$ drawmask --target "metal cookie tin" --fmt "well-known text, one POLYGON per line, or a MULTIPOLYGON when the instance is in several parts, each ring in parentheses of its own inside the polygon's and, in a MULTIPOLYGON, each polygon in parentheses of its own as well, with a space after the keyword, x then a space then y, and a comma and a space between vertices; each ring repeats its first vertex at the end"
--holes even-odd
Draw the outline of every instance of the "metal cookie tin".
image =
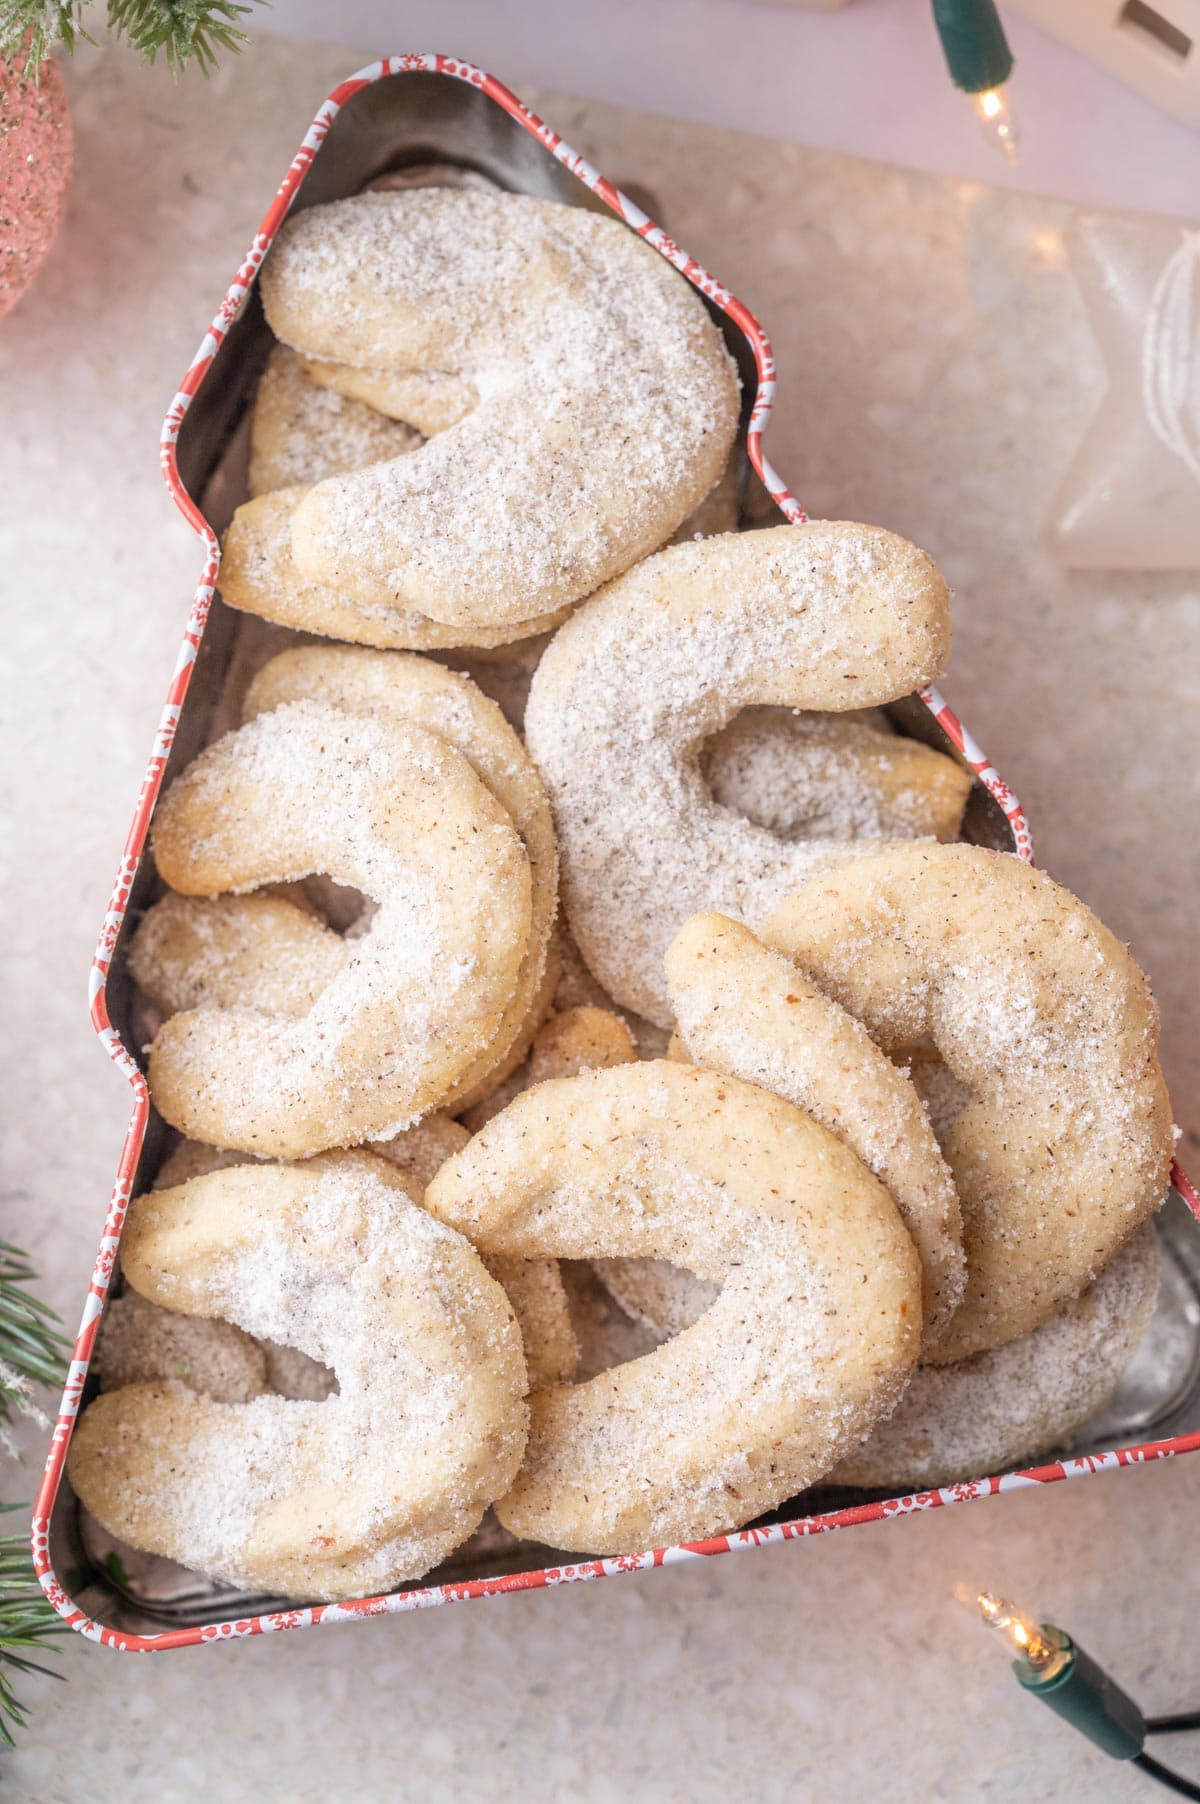
MULTIPOLYGON (((556 1563, 553 1551, 482 1531, 427 1580, 382 1597, 315 1606, 235 1592, 162 1561, 140 1560, 134 1573, 82 1512, 63 1474, 75 1417, 96 1388, 89 1368, 110 1287, 129 1198, 152 1182, 168 1142, 136 1055, 135 998, 123 955, 131 926, 154 893, 155 876, 143 849, 163 780, 189 760, 221 722, 221 699, 238 621, 214 596, 220 558, 218 537, 245 493, 246 414, 271 340, 255 290, 257 272, 288 209, 354 193, 383 173, 417 164, 448 163, 478 172, 504 188, 613 212, 671 262, 701 292, 737 360, 751 404, 743 426, 748 460, 784 519, 801 523, 805 514, 764 456, 762 441, 776 386, 770 342, 746 306, 493 77, 453 57, 413 53, 374 63, 343 82, 321 105, 170 407, 162 433, 162 467, 175 501, 202 543, 205 560, 91 968, 90 997, 94 1030, 132 1088, 132 1111, 35 1510, 32 1553, 42 1588, 66 1623, 89 1638, 122 1651, 157 1651, 627 1573, 793 1539, 1200 1448, 1200 1239, 1187 1206, 1200 1215, 1200 1201, 1181 1171, 1161 1225, 1165 1256, 1161 1300, 1145 1342, 1109 1409, 1054 1463, 904 1497, 818 1493, 794 1500, 753 1526, 711 1540, 620 1557, 556 1563)), ((956 757, 976 776, 964 828, 966 838, 1032 859, 1032 843, 1020 804, 936 690, 929 688, 890 710, 899 729, 956 757)))

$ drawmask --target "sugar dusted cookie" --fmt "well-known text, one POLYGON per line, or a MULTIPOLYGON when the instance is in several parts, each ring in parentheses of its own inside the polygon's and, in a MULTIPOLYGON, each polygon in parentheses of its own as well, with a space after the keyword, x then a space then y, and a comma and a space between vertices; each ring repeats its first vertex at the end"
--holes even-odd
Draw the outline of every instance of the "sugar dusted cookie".
POLYGON ((465 378, 479 394, 478 406, 413 454, 319 483, 298 508, 291 534, 296 559, 305 577, 373 606, 403 607, 451 625, 521 623, 575 602, 665 541, 719 480, 736 433, 739 399, 736 371, 700 298, 669 264, 616 219, 524 196, 432 189, 368 194, 307 210, 283 227, 259 278, 264 307, 276 334, 308 357, 372 370, 437 371, 465 378))
POLYGON ((426 1193, 426 1206, 488 1253, 589 1258, 618 1254, 667 1258, 723 1285, 720 1296, 699 1322, 655 1352, 577 1386, 558 1385, 533 1393, 528 1454, 497 1514, 511 1532, 559 1547, 612 1555, 728 1531, 779 1503, 826 1472, 896 1401, 916 1359, 920 1328, 920 1280, 916 1254, 890 1197, 852 1152, 792 1105, 751 1085, 689 1067, 654 1060, 543 1084, 517 1098, 440 1171, 426 1193))
POLYGON ((925 1358, 938 1363, 957 1361, 1030 1332, 1079 1294, 1161 1202, 1167 1190, 1173 1143, 1170 1107, 1157 1055, 1157 1013, 1144 976, 1125 949, 1080 900, 1048 877, 1008 854, 962 845, 909 847, 816 878, 779 906, 764 936, 894 1053, 930 1041, 967 1094, 942 1139, 961 1204, 968 1281, 963 1302, 925 1358))
POLYGON ((757 928, 788 892, 819 870, 869 855, 883 842, 818 838, 787 842, 714 802, 700 766, 705 742, 748 704, 769 703, 832 711, 884 702, 915 689, 941 671, 949 648, 949 595, 931 559, 901 538, 871 526, 819 523, 709 539, 660 551, 592 597, 556 634, 537 668, 526 713, 526 740, 550 791, 560 852, 567 921, 591 972, 617 1002, 667 1028, 673 1019, 661 960, 676 930, 690 914, 716 909, 757 928))
POLYGON ((109 1531, 135 1547, 246 1588, 325 1600, 378 1593, 427 1571, 470 1534, 517 1469, 526 1435, 525 1364, 507 1300, 467 1243, 410 1201, 400 1177, 371 1155, 337 1154, 300 1167, 242 1165, 132 1202, 121 1248, 127 1280, 147 1300, 182 1314, 231 1322, 249 1334, 288 1342, 337 1373, 339 1392, 316 1404, 263 1395, 241 1404, 218 1403, 173 1381, 136 1384, 97 1397, 75 1428, 69 1455, 70 1479, 83 1503, 109 1531))
POLYGON ((150 1086, 164 1118, 192 1139, 274 1157, 293 1157, 393 1134, 435 1108, 491 1044, 514 994, 528 947, 531 915, 529 858, 509 815, 455 748, 419 727, 382 716, 370 719, 321 703, 299 700, 263 714, 210 746, 177 779, 157 810, 152 843, 161 877, 186 896, 214 896, 320 872, 361 891, 379 906, 362 936, 337 941, 338 960, 330 980, 303 1017, 227 1006, 193 1008, 169 1017, 154 1040, 150 1056, 150 1086))

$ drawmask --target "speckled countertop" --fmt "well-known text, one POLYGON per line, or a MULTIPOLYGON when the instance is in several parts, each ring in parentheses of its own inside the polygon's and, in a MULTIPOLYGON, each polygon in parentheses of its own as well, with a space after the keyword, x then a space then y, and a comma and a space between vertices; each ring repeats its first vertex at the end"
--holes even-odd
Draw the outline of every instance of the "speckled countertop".
MULTIPOLYGON (((157 1658, 118 1657, 72 1640, 62 1650, 68 1686, 31 1685, 32 1723, 0 1770, 5 1795, 27 1801, 246 1798, 684 1800, 1145 1799, 1140 1776, 1095 1755, 1017 1692, 1000 1652, 951 1600, 956 1579, 1007 1589, 1069 1626, 1152 1709, 1196 1701, 1194 1536, 1200 1462, 1183 1460, 636 1579, 157 1658)), ((1041 516, 1094 404, 1101 372, 1058 238, 1064 213, 1051 204, 549 95, 529 97, 609 174, 653 189, 672 232, 737 288, 769 325, 783 374, 770 450, 812 513, 877 520, 932 551, 957 590, 956 647, 946 691, 1030 808, 1041 860, 1096 907, 1146 963, 1162 1006, 1167 1073, 1193 1148, 1200 1040, 1194 991, 1195 900, 1200 872, 1194 713, 1200 682, 1200 578, 1064 574, 1039 547, 1041 516)), ((85 972, 199 561, 158 480, 155 441, 163 408, 320 95, 362 58, 332 48, 264 41, 204 85, 139 70, 131 57, 85 51, 69 76, 79 147, 70 218, 41 283, 0 329, 0 571, 6 599, 0 703, 9 771, 4 934, 4 1234, 34 1248, 50 1299, 75 1320, 125 1122, 127 1093, 85 1023, 85 972)), ((10 1496, 29 1492, 33 1473, 5 1481, 10 1496)))

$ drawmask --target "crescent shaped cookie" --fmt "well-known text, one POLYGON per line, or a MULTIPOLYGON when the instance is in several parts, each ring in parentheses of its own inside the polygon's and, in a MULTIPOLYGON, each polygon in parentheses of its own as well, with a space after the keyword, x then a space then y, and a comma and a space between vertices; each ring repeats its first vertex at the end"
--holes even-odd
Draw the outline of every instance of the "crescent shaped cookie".
POLYGON ((474 410, 412 454, 319 484, 301 503, 293 524, 293 552, 305 576, 373 606, 404 607, 453 625, 516 623, 572 604, 666 540, 719 479, 737 431, 739 396, 735 368, 701 299, 670 265, 618 220, 525 196, 434 190, 368 194, 308 209, 283 227, 259 277, 264 309, 275 334, 307 356, 375 369, 436 370, 465 377, 481 395, 474 410))
POLYGON ((530 932, 530 864, 510 818, 458 751, 426 731, 388 718, 369 719, 322 704, 299 701, 262 715, 207 748, 178 779, 158 807, 152 841, 161 877, 184 895, 212 896, 321 872, 360 890, 378 905, 366 933, 341 942, 340 968, 304 1017, 283 1019, 252 1008, 201 1008, 171 1016, 154 1040, 150 1057, 151 1091, 163 1117, 190 1138, 268 1156, 290 1158, 392 1134, 438 1106, 494 1037, 515 988, 530 932))
POLYGON ((821 1475, 895 1403, 916 1359, 920 1327, 920 1279, 915 1251, 889 1195, 849 1150, 789 1103, 737 1080, 666 1062, 644 1062, 545 1083, 517 1098, 440 1171, 426 1193, 426 1207, 488 1253, 593 1258, 616 1253, 668 1258, 723 1284, 721 1295, 698 1324, 654 1352, 578 1386, 555 1386, 533 1393, 527 1459, 497 1513, 510 1532, 559 1547, 613 1554, 724 1532, 771 1508, 821 1475))
POLYGON ((251 682, 242 710, 246 721, 286 704, 316 700, 370 718, 396 718, 430 731, 459 751, 513 822, 528 856, 531 890, 530 932, 515 986, 491 1042, 439 1103, 444 1112, 455 1113, 468 1108, 523 1060, 549 1004, 542 993, 549 943, 557 908, 557 853, 548 799, 537 769, 498 707, 467 678, 419 656, 342 647, 303 647, 283 652, 268 662, 251 682))
POLYGON ((99 1396, 79 1418, 67 1465, 78 1497, 108 1530, 130 1544, 242 1587, 326 1600, 381 1592, 427 1571, 471 1533, 516 1470, 525 1440, 524 1361, 507 1300, 467 1242, 411 1202, 398 1175, 369 1155, 341 1154, 301 1167, 243 1165, 132 1202, 121 1243, 124 1274, 141 1296, 173 1311, 232 1322, 249 1334, 285 1341, 336 1372, 340 1389, 320 1404, 264 1395, 242 1404, 220 1404, 177 1383, 138 1384, 99 1396))
POLYGON ((1030 1332, 1079 1294, 1159 1204, 1167 1191, 1173 1143, 1170 1107, 1157 1055, 1157 1013, 1145 979, 1127 951, 1078 898, 1010 854, 959 845, 910 847, 818 877, 781 905, 764 936, 864 1025, 887 1053, 932 1041, 949 1071, 970 1093, 943 1135, 943 1148, 962 1206, 967 1285, 963 1303, 924 1359, 937 1363, 959 1360, 1030 1332))
POLYGON ((818 839, 789 843, 716 804, 700 770, 704 743, 747 704, 772 703, 832 711, 884 702, 919 687, 942 670, 949 647, 948 592, 930 559, 891 533, 862 525, 823 523, 714 538, 660 552, 600 591, 555 635, 534 676, 526 714, 526 741, 549 789, 559 844, 564 905, 572 933, 592 973, 615 1000, 667 1029, 673 1020, 661 961, 675 931, 690 914, 716 909, 759 928, 782 898, 816 871, 877 851, 880 842, 818 839))

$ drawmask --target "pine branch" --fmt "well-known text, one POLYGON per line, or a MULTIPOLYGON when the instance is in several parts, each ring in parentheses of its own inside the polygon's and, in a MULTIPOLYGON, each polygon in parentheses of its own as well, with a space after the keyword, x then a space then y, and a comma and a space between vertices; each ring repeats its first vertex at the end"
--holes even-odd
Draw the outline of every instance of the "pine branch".
MULTIPOLYGON (((107 24, 115 36, 124 38, 147 62, 154 63, 161 52, 174 79, 193 61, 205 76, 212 72, 222 51, 236 52, 249 39, 236 22, 253 8, 236 0, 108 0, 107 24)), ((15 59, 25 56, 25 65, 34 72, 58 45, 70 54, 78 40, 94 42, 81 23, 83 0, 0 0, 0 58, 15 59)))
MULTIPOLYGON (((24 1535, 0 1536, 0 1749, 14 1746, 12 1729, 26 1724, 26 1708, 12 1691, 11 1675, 39 1674, 61 1680, 62 1675, 29 1656, 45 1649, 48 1638, 67 1630, 41 1590, 34 1573, 28 1541, 24 1535)), ((8 1511, 22 1506, 0 1506, 8 1511)))
POLYGON ((161 52, 175 80, 192 60, 206 77, 216 66, 220 50, 237 51, 249 38, 236 26, 236 20, 250 13, 252 6, 232 0, 108 0, 108 24, 117 36, 124 36, 146 61, 154 63, 161 52))
POLYGON ((8 1243, 0 1242, 0 1445, 13 1452, 9 1428, 14 1412, 27 1415, 44 1424, 45 1418, 33 1400, 31 1390, 34 1383, 60 1389, 65 1379, 65 1356, 70 1344, 59 1330, 54 1312, 25 1288, 36 1276, 23 1253, 8 1243))
MULTIPOLYGON (((14 1451, 8 1429, 14 1411, 46 1421, 31 1395, 34 1383, 58 1388, 64 1383, 68 1342, 59 1330, 54 1312, 25 1288, 36 1276, 25 1255, 12 1245, 0 1241, 0 1445, 14 1451)), ((26 1535, 0 1536, 0 1749, 13 1746, 13 1729, 24 1725, 25 1709, 13 1690, 12 1679, 34 1673, 60 1677, 31 1656, 44 1648, 49 1637, 65 1628, 37 1583, 26 1535)), ((10 1511, 23 1506, 0 1504, 0 1511, 10 1511)))
POLYGON ((47 56, 60 44, 69 53, 73 51, 77 40, 93 41, 81 25, 82 0, 0 0, 0 58, 8 60, 24 59, 23 67, 36 73, 47 56))

